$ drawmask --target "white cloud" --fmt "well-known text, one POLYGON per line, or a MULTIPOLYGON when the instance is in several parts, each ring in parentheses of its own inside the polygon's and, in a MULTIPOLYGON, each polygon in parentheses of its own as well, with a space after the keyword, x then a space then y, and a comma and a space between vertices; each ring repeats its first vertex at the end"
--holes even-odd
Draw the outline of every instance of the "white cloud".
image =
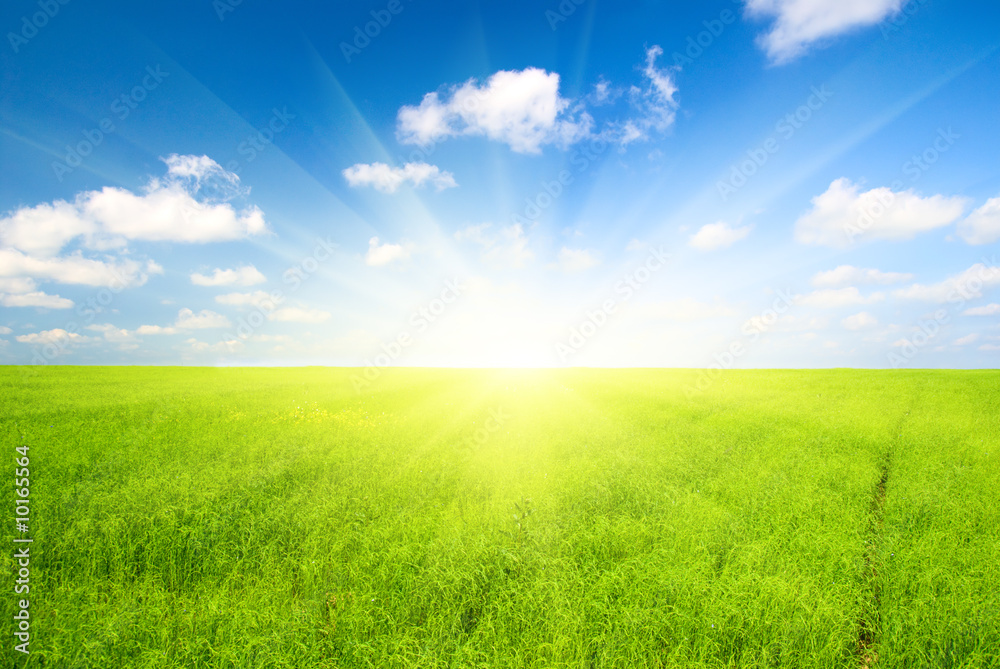
POLYGON ((52 344, 61 348, 69 344, 77 344, 89 342, 90 338, 76 333, 72 333, 60 328, 56 328, 51 330, 17 336, 16 341, 23 343, 46 345, 52 344))
POLYGON ((639 115, 626 121, 618 129, 618 139, 622 145, 648 139, 650 129, 661 133, 665 131, 674 123, 679 105, 675 98, 678 88, 669 70, 656 67, 656 60, 663 52, 661 47, 654 45, 646 50, 646 60, 642 72, 648 83, 645 89, 633 85, 629 91, 629 100, 639 115))
POLYGON ((61 200, 18 209, 0 217, 0 241, 6 246, 37 257, 52 257, 71 241, 80 237, 87 248, 102 250, 123 246, 130 240, 200 243, 233 240, 266 232, 267 228, 261 211, 253 206, 237 212, 229 202, 239 191, 222 191, 222 202, 215 198, 197 200, 195 196, 208 176, 228 184, 239 182, 236 175, 225 171, 206 156, 172 156, 167 159, 168 177, 164 180, 153 178, 141 193, 111 187, 78 193, 72 204, 61 200), (195 178, 194 184, 181 176, 195 178))
POLYGON ((557 258, 557 262, 553 265, 563 271, 569 273, 573 273, 587 270, 600 264, 600 260, 590 251, 585 249, 573 249, 566 247, 562 247, 559 252, 557 258))
POLYGON ((982 306, 971 308, 964 311, 961 315, 980 316, 988 316, 1000 314, 1000 304, 994 303, 982 306))
POLYGON ((240 307, 247 306, 262 307, 268 309, 281 302, 280 293, 277 300, 271 295, 264 291, 255 291, 246 293, 232 293, 215 296, 215 301, 220 304, 240 307))
POLYGON ((262 211, 254 206, 237 212, 230 204, 198 201, 183 185, 173 182, 161 183, 155 182, 145 193, 139 195, 123 189, 106 187, 100 191, 93 191, 77 196, 77 204, 81 216, 94 222, 98 231, 90 243, 94 248, 109 248, 124 245, 126 240, 163 241, 186 243, 204 243, 236 240, 265 233, 267 229, 262 211))
POLYGON ((826 192, 812 199, 813 208, 795 222, 795 239, 801 243, 843 248, 860 239, 906 240, 924 232, 951 224, 961 216, 965 205, 964 198, 942 196, 920 197, 911 190, 895 192, 885 186, 860 193, 860 186, 845 178, 834 180, 826 192))
POLYGON ((365 258, 366 264, 370 266, 383 266, 397 261, 401 261, 410 257, 410 250, 402 245, 389 243, 379 244, 379 237, 372 237, 369 241, 369 248, 365 258))
POLYGON ((307 309, 295 307, 286 307, 277 310, 268 315, 268 320, 282 322, 311 323, 321 323, 330 319, 332 314, 328 312, 316 309, 307 309))
POLYGON ((64 309, 71 308, 75 305, 73 301, 56 295, 50 295, 43 292, 30 292, 21 294, 0 294, 0 306, 9 307, 34 307, 54 309, 64 309))
POLYGON ((972 333, 965 336, 957 339, 952 342, 953 345, 958 346, 962 346, 976 342, 979 338, 979 333, 972 333))
POLYGON ((915 275, 906 273, 885 272, 875 269, 865 269, 847 265, 842 265, 832 270, 817 273, 811 280, 812 285, 819 288, 833 288, 857 284, 889 284, 912 280, 915 275))
POLYGON ((351 187, 371 186, 380 191, 387 193, 394 193, 404 182, 409 182, 414 186, 420 186, 426 183, 430 183, 439 191, 457 186, 452 173, 441 170, 436 166, 425 163, 407 163, 401 168, 395 168, 380 162, 369 164, 356 164, 342 171, 343 175, 351 187))
POLYGON ((876 303, 883 300, 885 295, 879 292, 873 293, 867 297, 863 296, 855 286, 838 289, 823 289, 814 291, 805 295, 797 296, 796 303, 805 306, 833 309, 848 306, 876 303))
POLYGON ((0 293, 13 293, 17 294, 30 292, 36 290, 36 284, 34 280, 28 277, 0 277, 0 293))
POLYGON ((508 144, 513 151, 521 153, 538 153, 545 144, 566 146, 590 134, 592 119, 584 112, 574 119, 568 112, 571 103, 559 95, 559 75, 536 68, 528 68, 520 71, 498 71, 480 86, 473 78, 441 95, 437 92, 426 93, 419 106, 403 106, 398 113, 397 136, 401 142, 426 146, 454 136, 481 136, 508 144))
POLYGON ((200 182, 209 177, 217 177, 231 184, 239 183, 239 177, 235 174, 227 171, 206 155, 201 156, 172 154, 162 160, 168 166, 168 175, 172 177, 187 178, 200 182))
POLYGON ((150 274, 162 274, 162 267, 151 261, 143 263, 129 259, 118 261, 105 261, 86 258, 79 252, 59 257, 39 257, 31 256, 14 249, 0 249, 0 276, 12 279, 20 279, 25 286, 33 279, 48 280, 60 283, 123 288, 144 285, 150 274))
POLYGON ((51 204, 44 203, 31 207, 22 207, 5 215, 0 221, 0 242, 6 247, 15 248, 34 256, 47 257, 55 255, 71 240, 82 235, 92 235, 97 229, 96 223, 81 216, 79 210, 73 205, 61 200, 57 200, 51 204))
POLYGON ((623 94, 622 90, 615 88, 606 80, 602 78, 594 85, 594 89, 588 99, 596 106, 612 103, 623 94))
POLYGON ((983 351, 1000 351, 1000 344, 984 344, 980 346, 979 345, 978 350, 983 351))
POLYGON ((427 93, 418 106, 402 106, 397 115, 397 138, 402 142, 427 146, 455 136, 481 136, 508 144, 513 151, 521 153, 539 153, 545 145, 553 145, 564 149, 583 139, 598 138, 624 147, 632 142, 648 140, 652 132, 663 133, 674 124, 679 106, 676 96, 678 89, 671 67, 657 68, 657 61, 664 51, 655 45, 646 49, 644 62, 637 68, 643 76, 643 83, 625 88, 614 87, 606 80, 600 80, 591 92, 575 100, 564 99, 559 93, 560 76, 535 67, 514 71, 498 71, 482 84, 473 79, 447 90, 427 93), (594 132, 595 121, 586 108, 610 106, 623 96, 629 111, 624 119, 607 120, 599 133, 594 132))
POLYGON ((957 230, 959 235, 968 243, 972 245, 988 244, 1000 240, 1000 197, 989 199, 984 205, 974 211, 965 219, 959 223, 957 230))
POLYGON ((863 311, 842 319, 841 324, 845 329, 855 331, 873 327, 878 324, 878 320, 874 316, 867 312, 863 311))
POLYGON ((982 289, 1000 285, 1000 270, 996 267, 989 267, 981 263, 977 263, 964 271, 935 284, 927 285, 915 284, 907 288, 894 291, 893 295, 898 298, 920 300, 929 302, 942 303, 963 299, 967 300, 982 297, 982 289))
POLYGON ((225 316, 209 310, 201 310, 198 314, 187 308, 184 308, 179 311, 177 320, 174 326, 178 329, 200 329, 223 328, 231 326, 229 321, 225 316))
POLYGON ((745 0, 749 16, 774 18, 774 23, 769 32, 758 40, 774 63, 782 63, 791 60, 805 52, 807 46, 857 28, 875 25, 887 17, 898 12, 906 0, 745 0))
POLYGON ((176 334, 180 331, 177 328, 168 326, 148 325, 142 325, 134 332, 138 335, 169 335, 176 334))
POLYGON ((727 223, 721 221, 716 223, 703 225, 695 234, 690 236, 689 245, 703 251, 715 250, 728 247, 745 238, 749 235, 754 226, 750 225, 734 228, 727 223))
POLYGON ((486 223, 476 225, 471 225, 455 233, 455 238, 460 241, 469 241, 482 247, 483 251, 482 255, 483 259, 496 265, 508 267, 519 268, 534 259, 534 254, 528 246, 528 240, 520 223, 509 226, 501 227, 496 234, 490 232, 492 224, 486 223))
POLYGON ((267 231, 263 215, 255 206, 237 212, 229 202, 240 193, 237 176, 224 170, 208 157, 173 155, 163 160, 168 165, 165 179, 153 178, 140 193, 111 187, 78 193, 72 202, 60 200, 19 208, 0 215, 0 303, 4 306, 33 306, 49 308, 70 308, 73 301, 37 290, 36 281, 107 287, 117 289, 144 285, 151 274, 163 274, 163 268, 152 260, 139 261, 123 255, 130 240, 198 243, 231 240, 267 231), (84 249, 106 253, 115 249, 120 256, 85 257, 84 249), (61 255, 70 243, 76 243, 80 248, 61 255))
POLYGON ((192 284, 200 286, 249 286, 267 282, 266 277, 252 265, 231 269, 216 268, 210 276, 194 272, 190 277, 192 284))
POLYGON ((4 326, 0 326, 0 335, 7 335, 12 333, 12 330, 8 327, 4 326))

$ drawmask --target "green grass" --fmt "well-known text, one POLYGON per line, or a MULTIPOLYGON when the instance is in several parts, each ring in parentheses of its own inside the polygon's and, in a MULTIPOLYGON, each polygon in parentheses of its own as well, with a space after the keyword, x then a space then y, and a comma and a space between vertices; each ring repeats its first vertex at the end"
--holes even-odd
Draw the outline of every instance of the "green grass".
MULTIPOLYGON (((474 371, 390 369, 359 395, 344 369, 0 368, 0 424, 12 478, 16 445, 30 444, 32 506, 31 657, 2 651, 25 667, 241 667, 245 669, 335 667, 817 667, 1000 667, 1000 503, 1000 375, 994 372, 829 370, 727 372, 702 392, 688 393, 702 372, 659 370, 474 371)), ((13 616, 13 520, 3 524, 4 620, 13 616)), ((15 499, 8 485, 5 500, 11 518, 15 499)))

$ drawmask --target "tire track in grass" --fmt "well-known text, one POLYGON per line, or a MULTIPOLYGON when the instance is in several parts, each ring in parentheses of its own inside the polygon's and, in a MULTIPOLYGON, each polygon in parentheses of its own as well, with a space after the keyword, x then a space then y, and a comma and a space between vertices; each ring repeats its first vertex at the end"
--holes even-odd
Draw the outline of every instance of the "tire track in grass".
POLYGON ((888 447, 882 456, 879 481, 873 494, 870 510, 871 524, 865 557, 865 568, 864 573, 867 579, 867 607, 862 610, 862 616, 859 621, 858 651, 861 669, 869 669, 878 663, 876 646, 881 635, 881 598, 882 594, 877 565, 877 556, 883 537, 886 491, 895 458, 896 448, 901 440, 903 427, 910 413, 908 409, 900 419, 888 447))

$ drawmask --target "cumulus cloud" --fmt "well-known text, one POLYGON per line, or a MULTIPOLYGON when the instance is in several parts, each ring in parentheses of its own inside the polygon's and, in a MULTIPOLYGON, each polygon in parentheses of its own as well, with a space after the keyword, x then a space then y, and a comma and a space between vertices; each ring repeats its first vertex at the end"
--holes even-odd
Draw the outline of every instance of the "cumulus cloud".
POLYGON ((239 267, 235 269, 226 269, 216 268, 211 275, 196 273, 191 274, 190 278, 193 285, 213 287, 218 286, 250 286, 266 282, 266 277, 252 265, 239 267))
POLYGON ((151 274, 162 274, 162 267, 151 261, 141 262, 129 259, 125 259, 117 261, 86 258, 79 252, 57 257, 39 257, 28 255, 20 251, 9 249, 0 249, 0 277, 19 280, 26 286, 35 279, 53 281, 58 283, 110 287, 130 287, 143 285, 151 274))
POLYGON ((66 309, 71 308, 75 305, 72 300, 55 295, 50 295, 40 291, 19 294, 8 294, 0 293, 0 306, 9 307, 33 307, 53 309, 66 309))
POLYGON ((402 245, 389 243, 379 244, 379 237, 372 237, 369 241, 369 248, 365 258, 366 264, 370 266, 384 266, 395 262, 404 260, 410 257, 410 250, 402 245))
POLYGON ((70 344, 80 344, 89 342, 92 338, 73 332, 69 332, 60 328, 23 335, 16 336, 17 342, 40 345, 53 345, 59 348, 64 348, 70 344))
POLYGON ((847 287, 839 289, 823 289, 814 291, 805 295, 797 296, 796 303, 805 306, 834 309, 849 306, 875 303, 884 300, 885 295, 879 291, 866 297, 855 287, 847 287))
POLYGON ((351 187, 369 186, 386 193, 394 193, 402 185, 408 182, 417 187, 430 182, 438 191, 458 186, 450 172, 442 171, 436 166, 421 162, 417 163, 406 163, 402 168, 395 168, 383 163, 377 162, 370 164, 356 164, 342 171, 343 175, 351 187))
POLYGON ((0 293, 17 293, 17 294, 30 292, 36 289, 36 284, 33 279, 26 277, 4 277, 0 276, 0 293))
POLYGON ((715 250, 728 247, 750 235, 753 226, 749 225, 735 228, 724 222, 711 223, 701 227, 689 240, 689 245, 703 251, 715 250))
MULTIPOLYGON (((642 76, 642 84, 618 87, 603 79, 599 80, 591 92, 573 100, 562 97, 559 92, 560 74, 533 67, 514 71, 498 71, 483 83, 470 79, 462 85, 427 93, 418 105, 403 106, 397 114, 397 137, 401 142, 428 146, 452 137, 480 136, 506 144, 517 153, 536 154, 549 145, 564 149, 584 139, 592 139, 626 146, 634 142, 648 140, 652 133, 663 133, 674 124, 679 104, 676 98, 678 90, 672 70, 656 66, 664 50, 655 45, 646 49, 644 62, 637 68, 642 76), (588 107, 603 108, 606 116, 599 133, 588 107), (627 114, 617 116, 609 109, 627 107, 627 114)), ((382 179, 394 183, 389 174, 382 179)))
POLYGON ((1000 239, 1000 196, 989 200, 982 206, 971 213, 967 218, 960 222, 957 229, 959 236, 969 244, 974 245, 990 244, 1000 239))
MULTIPOLYGON (((124 189, 111 187, 79 193, 71 204, 61 200, 16 209, 0 218, 0 241, 5 246, 34 256, 48 257, 56 254, 70 242, 79 238, 85 247, 100 250, 121 247, 131 240, 201 243, 233 240, 266 232, 267 228, 261 211, 254 206, 238 211, 227 201, 196 199, 197 190, 213 175, 228 183, 238 183, 238 176, 226 171, 206 156, 173 156, 167 159, 168 175, 166 179, 152 179, 143 191, 137 193, 124 189)), ((232 191, 227 199, 236 197, 232 191)))
POLYGON ((968 309, 962 312, 963 315, 978 316, 985 316, 1000 315, 1000 304, 994 303, 968 309))
POLYGON ((106 187, 77 197, 77 202, 82 216, 95 222, 97 229, 90 242, 95 248, 110 248, 124 245, 127 240, 160 241, 187 243, 203 243, 238 240, 250 236, 263 234, 267 230, 262 211, 256 207, 250 207, 238 212, 228 203, 217 203, 198 201, 184 188, 177 183, 157 184, 140 195, 123 189, 106 187))
POLYGON ((32 207, 21 207, 4 215, 0 220, 0 243, 5 247, 16 249, 33 256, 50 257, 56 254, 68 243, 76 237, 93 235, 97 229, 96 223, 82 216, 75 205, 59 200, 50 204, 42 203, 32 207))
POLYGON ((862 311, 842 319, 841 324, 845 329, 855 331, 873 327, 878 324, 878 320, 870 313, 862 311))
POLYGON ((12 333, 12 330, 8 327, 4 326, 0 326, 0 335, 7 335, 12 333))
POLYGON ((817 273, 811 280, 812 285, 818 288, 834 288, 852 285, 865 284, 892 284, 912 280, 915 275, 907 273, 885 272, 875 269, 866 269, 848 265, 842 265, 832 270, 817 273))
POLYGON ((787 62, 803 54, 810 45, 852 30, 877 24, 886 18, 899 12, 906 0, 746 0, 746 13, 752 17, 772 18, 774 22, 769 32, 759 38, 759 42, 774 63, 787 62))
POLYGON ((978 263, 965 270, 938 283, 928 285, 916 284, 893 292, 894 297, 939 303, 977 298, 983 296, 983 289, 1000 285, 1000 268, 987 266, 982 263, 978 263))
POLYGON ((118 288, 141 286, 153 274, 162 274, 163 268, 151 260, 140 261, 126 255, 129 241, 156 241, 199 243, 233 240, 266 232, 267 228, 261 211, 254 206, 236 210, 230 201, 247 192, 239 187, 238 177, 222 168, 208 157, 172 155, 164 159, 168 171, 164 178, 153 178, 138 192, 112 187, 78 193, 71 203, 63 200, 21 207, 0 215, 0 301, 6 306, 38 306, 52 308, 69 308, 72 301, 37 290, 36 281, 118 288), (66 253, 71 243, 78 248, 66 253))
POLYGON ((559 95, 559 75, 534 67, 518 71, 498 71, 481 84, 472 79, 447 91, 427 93, 418 106, 404 106, 399 110, 397 120, 397 136, 401 142, 426 146, 455 136, 484 136, 491 140, 508 144, 513 151, 521 153, 539 153, 542 147, 549 144, 566 146, 590 134, 593 119, 585 112, 574 117, 570 110, 570 102, 559 95))
POLYGON ((209 310, 201 310, 198 314, 187 308, 179 310, 177 321, 174 326, 178 329, 202 329, 223 328, 230 327, 230 322, 225 316, 209 310))
POLYGON ((848 246, 859 239, 908 240, 921 233, 951 224, 961 216, 965 206, 964 198, 939 196, 922 197, 910 190, 898 192, 883 187, 861 192, 860 186, 845 178, 833 181, 827 191, 812 199, 812 209, 795 222, 795 239, 801 243, 841 248, 848 246))

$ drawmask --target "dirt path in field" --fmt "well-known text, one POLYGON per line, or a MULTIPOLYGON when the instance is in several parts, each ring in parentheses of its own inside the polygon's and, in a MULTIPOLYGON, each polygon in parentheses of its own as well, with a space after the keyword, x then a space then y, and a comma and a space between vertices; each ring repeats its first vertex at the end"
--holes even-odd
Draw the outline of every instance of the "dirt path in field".
POLYGON ((877 664, 878 659, 876 648, 881 632, 881 602, 882 594, 876 558, 883 536, 885 498, 896 449, 901 439, 903 426, 910 413, 908 410, 899 420, 888 447, 884 453, 880 467, 880 477, 872 498, 870 510, 871 524, 865 558, 866 563, 865 572, 868 582, 868 600, 869 610, 859 621, 858 644, 859 663, 862 669, 869 669, 877 664))

